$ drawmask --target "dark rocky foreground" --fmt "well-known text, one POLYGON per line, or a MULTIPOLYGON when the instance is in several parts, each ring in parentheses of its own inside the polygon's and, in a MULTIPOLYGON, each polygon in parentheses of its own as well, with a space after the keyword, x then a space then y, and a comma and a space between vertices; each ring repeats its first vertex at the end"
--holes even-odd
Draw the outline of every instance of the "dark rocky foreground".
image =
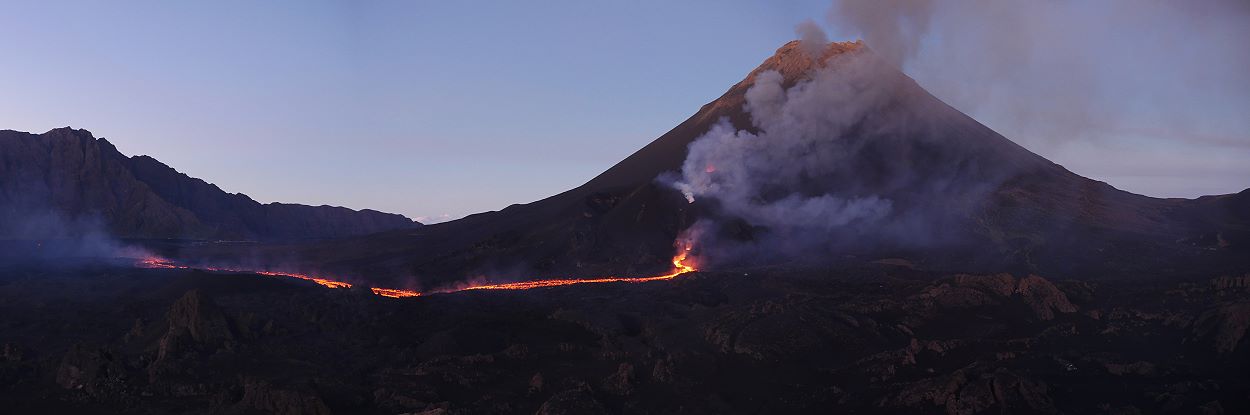
POLYGON ((0 274, 0 404, 6 413, 76 412, 81 413, 805 413, 1250 413, 1250 276, 1201 275, 1177 280, 1054 281, 1027 275, 953 275, 912 270, 900 261, 817 271, 770 269, 696 273, 668 282, 567 287, 515 292, 470 292, 399 300, 268 277, 102 266, 5 268, 0 274))

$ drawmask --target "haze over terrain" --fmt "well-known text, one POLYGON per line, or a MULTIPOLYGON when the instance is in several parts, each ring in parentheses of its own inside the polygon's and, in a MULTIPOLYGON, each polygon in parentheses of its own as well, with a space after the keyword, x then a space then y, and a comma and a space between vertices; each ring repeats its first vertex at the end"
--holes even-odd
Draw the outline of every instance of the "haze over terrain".
POLYGON ((220 5, 54 2, 12 4, 0 20, 0 51, 12 65, 0 65, 0 128, 39 133, 68 125, 109 138, 124 154, 148 154, 190 175, 265 202, 284 201, 375 209, 433 222, 536 200, 576 186, 674 125, 792 37, 794 23, 810 17, 834 39, 864 38, 897 56, 907 73, 938 97, 1027 148, 1080 174, 1147 196, 1192 196, 1237 192, 1245 185, 1234 178, 1250 176, 1249 99, 1246 2, 1236 1, 1160 2, 965 2, 933 1, 838 2, 832 9, 847 11, 827 20, 827 1, 668 3, 595 6, 571 4, 473 6, 429 3, 315 3, 252 5, 243 2, 220 5))

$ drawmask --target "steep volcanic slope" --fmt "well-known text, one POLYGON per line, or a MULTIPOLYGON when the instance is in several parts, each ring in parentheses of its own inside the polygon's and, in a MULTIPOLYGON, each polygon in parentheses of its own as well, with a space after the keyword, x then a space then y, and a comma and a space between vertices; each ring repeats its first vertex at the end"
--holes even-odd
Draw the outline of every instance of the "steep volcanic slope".
MULTIPOLYGON (((1234 251, 1245 249, 1248 212, 1236 208, 1245 204, 1246 193, 1194 200, 1150 198, 1125 192, 1073 173, 1021 147, 937 99, 900 72, 888 68, 856 88, 872 92, 880 102, 855 117, 843 131, 816 146, 846 146, 849 156, 823 177, 802 177, 782 185, 805 191, 876 197, 891 201, 893 211, 874 226, 827 233, 830 240, 842 240, 808 259, 823 264, 854 254, 859 261, 901 256, 925 268, 1015 270, 1078 277, 1168 269, 1179 263, 1240 267, 1246 264, 1234 251), (873 232, 891 232, 888 238, 873 232)), ((650 272, 666 268, 676 238, 699 219, 715 218, 719 241, 780 243, 766 238, 772 230, 731 214, 715 197, 688 203, 681 193, 656 178, 682 171, 691 144, 715 128, 749 134, 761 132, 749 108, 752 88, 764 75, 786 90, 811 80, 822 66, 791 41, 723 95, 677 127, 582 186, 540 201, 421 228, 311 246, 277 247, 283 253, 294 250, 322 269, 381 278, 418 275, 426 285, 483 275, 517 278, 557 275, 595 275, 650 272)), ((860 43, 833 43, 819 60, 826 63, 854 54, 868 54, 860 43)), ((745 260, 736 265, 769 264, 769 258, 756 258, 759 249, 725 254, 745 260)), ((842 111, 837 104, 804 109, 810 111, 842 111)), ((696 246, 706 258, 719 246, 696 246)), ((737 166, 708 166, 708 172, 733 169, 737 166)))
POLYGON ((93 137, 89 131, 59 128, 40 135, 4 130, 0 134, 0 238, 37 238, 74 236, 85 231, 107 232, 113 236, 143 238, 194 238, 269 239, 338 237, 409 228, 420 225, 402 216, 367 210, 357 211, 340 207, 281 204, 261 204, 242 194, 229 194, 202 180, 189 177, 148 156, 126 157, 105 139, 93 137))

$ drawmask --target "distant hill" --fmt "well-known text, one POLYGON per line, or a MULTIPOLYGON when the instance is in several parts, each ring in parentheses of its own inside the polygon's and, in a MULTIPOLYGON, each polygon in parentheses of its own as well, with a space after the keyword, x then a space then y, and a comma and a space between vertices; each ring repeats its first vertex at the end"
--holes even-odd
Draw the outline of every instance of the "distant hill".
POLYGON ((0 238, 15 239, 73 237, 83 233, 102 232, 114 237, 265 240, 345 237, 422 226, 402 215, 338 207, 274 203, 262 204, 241 193, 226 193, 213 184, 185 175, 149 156, 126 157, 104 138, 96 138, 89 131, 65 127, 38 134, 0 129, 0 238))

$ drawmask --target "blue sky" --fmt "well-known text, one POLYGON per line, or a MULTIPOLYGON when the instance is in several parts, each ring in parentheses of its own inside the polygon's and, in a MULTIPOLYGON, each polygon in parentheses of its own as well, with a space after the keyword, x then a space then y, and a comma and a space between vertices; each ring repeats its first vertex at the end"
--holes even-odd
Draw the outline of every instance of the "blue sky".
MULTIPOLYGON (((828 1, 456 2, 104 2, 4 2, 0 21, 0 128, 37 132, 68 125, 109 138, 124 154, 149 154, 183 172, 264 202, 278 201, 378 209, 429 220, 445 215, 452 217, 533 201, 579 185, 681 122, 740 79, 794 34, 793 27, 807 17, 823 21, 828 1)), ((1174 139, 1138 139, 1155 124, 1128 132, 1131 151, 1113 148, 1120 141, 1079 141, 1055 146, 1012 136, 1034 133, 1009 122, 982 121, 1073 170, 1137 192, 1170 197, 1236 191, 1250 185, 1250 171, 1236 166, 1246 160, 1245 131, 1235 121, 1246 107, 1237 89, 1214 98, 1199 95, 1191 105, 1195 124, 1216 126, 1211 134, 1232 137, 1233 146, 1189 147, 1174 139), (1160 163, 1174 162, 1181 152, 1183 174, 1158 175, 1160 163), (1113 151, 1125 158, 1107 166, 1098 151, 1113 151), (1203 106, 1223 108, 1213 121, 1204 118, 1203 106)), ((920 60, 907 71, 928 87, 925 77, 915 72, 934 62, 920 60)), ((973 115, 1006 116, 952 102, 973 115)), ((961 90, 944 82, 935 92, 961 90)), ((827 23, 835 39, 846 38, 827 23)))

